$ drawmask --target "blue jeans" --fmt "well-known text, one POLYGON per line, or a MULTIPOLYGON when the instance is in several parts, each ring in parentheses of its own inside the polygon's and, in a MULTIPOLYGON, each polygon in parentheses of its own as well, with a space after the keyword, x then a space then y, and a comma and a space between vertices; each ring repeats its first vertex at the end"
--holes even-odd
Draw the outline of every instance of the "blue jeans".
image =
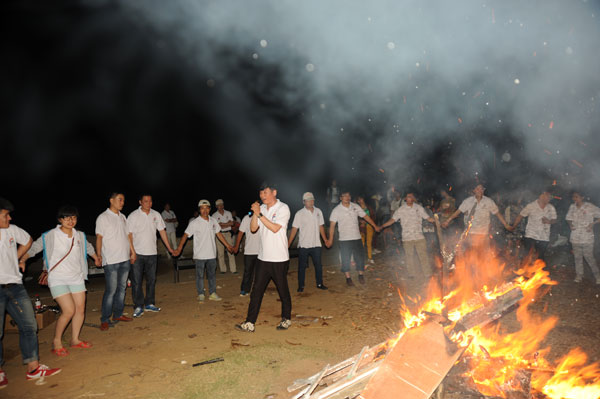
POLYGON ((365 261, 364 252, 364 248, 361 239, 357 239, 355 240, 339 241, 340 254, 341 258, 342 265, 341 272, 349 272, 350 268, 352 255, 354 255, 354 259, 356 264, 356 270, 361 272, 364 271, 364 265, 365 261))
POLYGON ((112 314, 113 319, 119 318, 123 314, 125 293, 130 267, 130 261, 125 261, 120 263, 112 264, 104 266, 105 284, 106 284, 102 302, 101 318, 101 322, 108 322, 112 314))
POLYGON ((216 257, 212 259, 194 259, 196 266, 195 268, 196 272, 196 286, 198 295, 204 294, 204 273, 206 267, 206 273, 208 281, 209 291, 209 295, 216 292, 216 268, 217 264, 216 257))
POLYGON ((147 306, 148 305, 155 305, 155 290, 157 261, 157 255, 143 255, 137 254, 137 259, 131 268, 131 285, 134 308, 147 306), (144 274, 146 278, 146 293, 144 297, 143 284, 144 274))
POLYGON ((19 332, 19 340, 23 363, 30 363, 39 359, 38 350, 37 324, 32 304, 27 292, 22 284, 5 284, 0 286, 0 367, 3 363, 3 351, 2 340, 4 331, 5 313, 7 311, 17 325, 19 332))
POLYGON ((315 276, 317 285, 323 285, 322 271, 321 254, 322 247, 314 247, 312 248, 299 248, 298 261, 298 287, 303 289, 305 282, 305 270, 308 266, 308 260, 309 256, 311 257, 315 268, 315 276))

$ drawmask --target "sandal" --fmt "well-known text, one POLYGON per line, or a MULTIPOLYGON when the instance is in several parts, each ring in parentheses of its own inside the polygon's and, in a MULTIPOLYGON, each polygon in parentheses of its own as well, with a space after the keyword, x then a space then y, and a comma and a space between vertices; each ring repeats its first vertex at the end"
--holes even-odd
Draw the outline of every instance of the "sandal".
POLYGON ((73 345, 70 346, 73 348, 81 348, 85 349, 90 348, 93 346, 90 342, 85 341, 81 341, 77 344, 73 345))
POLYGON ((60 357, 63 357, 68 355, 70 353, 63 347, 56 349, 52 349, 51 352, 56 355, 60 357))

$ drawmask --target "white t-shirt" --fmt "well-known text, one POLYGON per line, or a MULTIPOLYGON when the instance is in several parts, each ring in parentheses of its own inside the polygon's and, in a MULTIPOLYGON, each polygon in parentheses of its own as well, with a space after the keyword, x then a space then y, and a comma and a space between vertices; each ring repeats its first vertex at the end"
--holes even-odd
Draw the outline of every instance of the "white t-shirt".
POLYGON ((422 220, 430 217, 421 205, 415 203, 411 206, 405 204, 396 210, 392 217, 396 221, 400 221, 402 229, 402 241, 412 241, 424 239, 422 224, 422 220))
POLYGON ((315 206, 312 212, 305 207, 296 212, 292 225, 299 230, 298 248, 308 248, 321 247, 320 232, 320 226, 324 225, 324 218, 321 210, 315 206))
POLYGON ((557 218, 556 210, 553 205, 547 204, 542 210, 537 200, 535 200, 527 205, 520 213, 521 217, 528 217, 525 233, 525 237, 531 238, 540 241, 549 241, 550 237, 550 232, 551 224, 543 224, 542 220, 545 216, 549 221, 557 218))
POLYGON ((58 225, 54 230, 49 233, 54 235, 53 246, 55 247, 50 251, 52 255, 48 261, 48 267, 51 268, 55 265, 68 253, 70 254, 55 268, 48 274, 48 286, 52 287, 60 285, 76 285, 84 283, 84 277, 81 264, 81 260, 82 246, 86 244, 80 241, 80 236, 74 228, 72 231, 72 238, 65 234, 58 225), (69 251, 73 241, 73 248, 69 251))
POLYGON ((247 214, 242 220, 240 225, 239 230, 245 234, 244 255, 258 255, 259 251, 259 245, 260 237, 258 232, 252 233, 250 227, 251 217, 247 214))
POLYGON ((164 210, 161 214, 162 217, 165 222, 166 228, 166 232, 169 233, 176 232, 177 223, 175 222, 166 222, 167 219, 172 219, 176 218, 174 211, 170 210, 171 211, 164 210))
POLYGON ((121 263, 130 259, 130 247, 129 243, 127 221, 125 217, 122 213, 115 213, 108 209, 99 215, 96 221, 96 235, 102 235, 102 247, 101 252, 103 265, 121 263))
POLYGON ((24 245, 28 243, 31 238, 27 232, 20 228, 14 225, 9 225, 9 227, 5 229, 0 229, 0 284, 22 284, 22 274, 18 266, 17 245, 24 245))
POLYGON ((593 223, 595 218, 600 218, 600 208, 588 202, 584 202, 579 209, 575 204, 571 204, 566 216, 566 220, 572 222, 573 230, 571 230, 570 241, 575 244, 588 244, 594 242, 594 233, 593 228, 588 232, 588 226, 593 223))
POLYGON ((221 231, 221 229, 216 219, 209 217, 207 221, 200 216, 191 221, 185 231, 185 234, 189 237, 194 236, 193 245, 193 259, 205 260, 206 259, 216 259, 216 248, 215 235, 221 231))
POLYGON ((258 259, 267 262, 281 262, 288 261, 289 257, 287 235, 287 226, 291 215, 289 207, 284 203, 279 200, 268 210, 266 205, 262 204, 260 208, 262 214, 272 222, 282 227, 275 233, 270 230, 259 220, 258 222, 259 228, 256 233, 260 235, 258 259))
POLYGON ((334 208, 330 216, 330 221, 337 222, 339 233, 339 241, 345 241, 361 239, 360 231, 359 230, 358 217, 363 217, 367 215, 358 204, 351 202, 347 208, 341 203, 334 208))
POLYGON ((475 204, 477 204, 476 209, 475 207, 473 222, 469 234, 489 234, 490 219, 490 215, 498 213, 498 208, 494 201, 488 197, 482 196, 481 200, 477 203, 476 196, 471 196, 464 200, 458 209, 465 215, 465 225, 469 220, 469 213, 475 204))
POLYGON ((140 207, 131 213, 127 219, 128 230, 132 235, 134 249, 138 255, 157 255, 156 232, 166 229, 165 223, 161 215, 156 211, 151 208, 147 215, 140 207))
MULTIPOLYGON (((218 223, 227 223, 233 221, 233 217, 231 212, 226 210, 225 209, 222 215, 219 211, 216 211, 212 216, 213 218, 217 220, 218 223)), ((227 232, 231 231, 231 227, 221 228, 221 232, 227 232)))

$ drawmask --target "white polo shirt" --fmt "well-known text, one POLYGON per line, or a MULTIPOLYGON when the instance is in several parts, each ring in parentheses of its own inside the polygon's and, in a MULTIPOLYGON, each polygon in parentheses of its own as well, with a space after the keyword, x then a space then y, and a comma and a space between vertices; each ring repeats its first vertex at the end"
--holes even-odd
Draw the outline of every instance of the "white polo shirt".
MULTIPOLYGON (((232 213, 230 211, 224 210, 223 214, 222 214, 218 211, 215 212, 212 216, 213 218, 217 220, 218 223, 227 223, 233 221, 232 213)), ((231 227, 221 228, 221 232, 229 232, 231 231, 231 227)))
POLYGON ((102 247, 101 251, 103 265, 121 263, 130 259, 130 248, 128 236, 127 220, 122 213, 115 213, 108 209, 99 215, 96 221, 96 235, 102 235, 102 247))
POLYGON ((573 230, 571 230, 570 241, 575 244, 587 244, 594 243, 594 233, 593 228, 588 232, 588 226, 593 223, 595 218, 600 218, 600 208, 588 202, 584 202, 579 209, 575 204, 571 204, 566 216, 566 220, 572 222, 573 230))
POLYGON ((423 219, 427 219, 430 217, 421 205, 414 203, 412 206, 405 204, 396 210, 392 217, 394 221, 400 221, 402 229, 402 241, 412 241, 424 239, 422 224, 423 219))
POLYGON ((216 258, 216 248, 215 235, 221 231, 221 229, 216 219, 209 216, 207 221, 200 216, 197 217, 197 218, 190 222, 184 233, 189 237, 194 237, 193 244, 193 259, 203 260, 216 258))
POLYGON ((28 243, 31 238, 27 232, 20 228, 14 225, 9 225, 9 227, 4 229, 0 229, 0 284, 22 284, 22 274, 18 266, 17 245, 24 245, 28 243))
POLYGON ((165 223, 162 217, 157 211, 151 209, 147 215, 140 207, 131 213, 127 219, 128 230, 132 235, 134 249, 138 255, 157 255, 156 232, 166 229, 165 223))
POLYGON ((245 234, 244 255, 258 255, 259 251, 259 247, 260 237, 258 232, 252 233, 250 227, 251 217, 247 214, 242 220, 240 225, 239 230, 245 234))
POLYGON ((165 222, 166 230, 167 234, 168 233, 176 232, 176 223, 174 222, 166 222, 167 219, 172 219, 176 218, 174 211, 170 210, 171 211, 163 210, 161 214, 162 217, 165 222))
POLYGON ((320 226, 324 225, 324 218, 321 210, 315 206, 312 212, 305 207, 296 212, 292 225, 299 230, 299 235, 298 248, 310 248, 321 247, 320 232, 320 226))
POLYGON ((272 222, 281 226, 277 233, 274 233, 270 230, 259 220, 259 228, 257 232, 260 237, 258 259, 263 261, 272 262, 281 262, 288 261, 289 257, 287 235, 287 227, 291 214, 289 207, 284 203, 278 200, 269 210, 266 205, 262 204, 260 208, 262 214, 272 222))
POLYGON ((338 204, 333 210, 330 215, 330 221, 336 222, 338 226, 339 236, 340 241, 358 240, 362 239, 359 230, 358 217, 363 217, 367 215, 362 208, 356 203, 350 202, 349 206, 345 207, 342 203, 338 204))
POLYGON ((549 241, 551 225, 542 223, 544 217, 550 220, 556 219, 557 217, 556 211, 553 205, 547 204, 542 210, 537 200, 535 200, 527 205, 520 213, 521 217, 528 217, 525 233, 525 237, 540 241, 549 241))
POLYGON ((477 204, 474 213, 473 222, 469 234, 489 234, 490 219, 490 215, 498 213, 498 208, 494 201, 488 197, 482 196, 481 200, 477 203, 476 196, 471 196, 464 200, 458 209, 465 215, 465 225, 469 220, 469 213, 475 204, 477 204))

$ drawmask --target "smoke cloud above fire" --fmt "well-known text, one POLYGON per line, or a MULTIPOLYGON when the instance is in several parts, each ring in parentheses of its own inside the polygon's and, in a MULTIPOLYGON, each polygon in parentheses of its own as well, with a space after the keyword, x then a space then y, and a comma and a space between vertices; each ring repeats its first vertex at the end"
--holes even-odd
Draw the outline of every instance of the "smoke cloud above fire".
POLYGON ((595 171, 599 170, 597 135, 600 58, 597 49, 598 28, 597 3, 584 1, 486 1, 464 2, 430 1, 264 1, 253 2, 193 1, 127 3, 126 10, 135 14, 140 24, 147 24, 158 30, 198 75, 218 95, 214 109, 226 128, 224 133, 237 141, 236 156, 260 175, 291 169, 277 165, 289 164, 290 149, 297 148, 298 156, 292 156, 296 177, 311 181, 325 174, 349 181, 368 175, 399 184, 415 184, 431 175, 444 174, 450 183, 472 180, 481 175, 525 183, 535 172, 547 185, 555 178, 563 183, 600 185, 595 171), (422 162, 437 149, 447 160, 448 172, 439 171, 422 162), (289 116, 296 124, 279 123, 289 116))

